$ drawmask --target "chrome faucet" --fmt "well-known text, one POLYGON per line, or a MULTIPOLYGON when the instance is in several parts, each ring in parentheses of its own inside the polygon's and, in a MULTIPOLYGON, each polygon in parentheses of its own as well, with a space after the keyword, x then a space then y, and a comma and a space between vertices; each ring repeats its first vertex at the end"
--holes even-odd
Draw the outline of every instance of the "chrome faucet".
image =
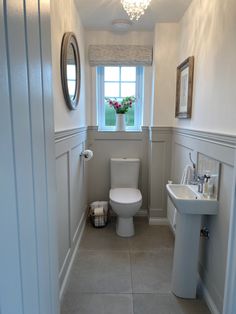
POLYGON ((193 185, 197 185, 198 183, 198 176, 196 168, 196 166, 194 163, 193 168, 193 178, 192 183, 193 185))
POLYGON ((198 183, 198 176, 196 167, 196 163, 192 160, 191 152, 189 152, 189 157, 191 164, 192 162, 193 172, 193 177, 191 182, 190 183, 190 184, 197 185, 198 183))

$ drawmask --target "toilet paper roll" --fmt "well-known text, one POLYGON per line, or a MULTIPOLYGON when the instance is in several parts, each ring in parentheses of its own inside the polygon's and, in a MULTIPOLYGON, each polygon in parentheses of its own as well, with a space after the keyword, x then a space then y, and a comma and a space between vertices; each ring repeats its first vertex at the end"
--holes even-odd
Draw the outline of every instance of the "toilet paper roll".
POLYGON ((82 154, 82 156, 86 159, 84 160, 88 160, 92 159, 93 155, 93 151, 89 150, 85 150, 82 154))
POLYGON ((100 216, 104 214, 103 207, 97 207, 95 208, 94 209, 94 215, 96 216, 100 216))

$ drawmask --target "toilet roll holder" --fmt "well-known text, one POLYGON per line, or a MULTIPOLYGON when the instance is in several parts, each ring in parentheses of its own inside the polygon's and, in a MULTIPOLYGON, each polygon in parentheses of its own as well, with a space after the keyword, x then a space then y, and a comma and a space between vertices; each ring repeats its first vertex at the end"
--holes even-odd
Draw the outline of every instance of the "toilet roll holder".
POLYGON ((90 160, 93 156, 93 151, 89 150, 83 150, 85 151, 81 152, 80 156, 86 158, 84 159, 90 160))

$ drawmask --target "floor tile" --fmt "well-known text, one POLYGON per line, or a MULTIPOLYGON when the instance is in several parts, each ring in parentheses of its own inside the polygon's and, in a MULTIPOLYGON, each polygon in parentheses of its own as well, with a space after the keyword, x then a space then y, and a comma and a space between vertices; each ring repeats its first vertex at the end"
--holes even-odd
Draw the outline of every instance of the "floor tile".
POLYGON ((133 297, 134 310, 134 314, 181 314, 181 313, 178 308, 177 310, 176 308, 172 302, 172 300, 170 294, 134 294, 133 297))
POLYGON ((209 314, 211 313, 208 308, 206 304, 202 299, 190 300, 178 298, 173 295, 171 297, 171 301, 174 306, 179 310, 181 314, 209 314))
POLYGON ((171 278, 174 242, 173 235, 167 226, 149 226, 147 220, 142 217, 138 217, 134 219, 135 229, 135 235, 130 238, 122 238, 116 235, 115 228, 115 220, 113 216, 112 222, 105 228, 101 229, 94 228, 89 224, 87 224, 80 246, 78 255, 76 256, 62 304, 61 314, 157 314, 210 314, 205 302, 201 300, 186 300, 175 297, 171 292, 171 278))
POLYGON ((156 252, 135 252, 131 253, 131 261, 132 279, 133 293, 154 293, 156 292, 167 293, 170 291, 171 277, 172 265, 173 253, 173 249, 161 249, 156 252))
POLYGON ((134 294, 133 297, 134 310, 134 314, 211 314, 207 307, 203 300, 189 300, 181 299, 177 298, 170 293, 168 294, 134 294))
POLYGON ((104 251, 81 251, 76 258, 71 274, 69 283, 68 290, 73 291, 80 293, 131 293, 131 277, 130 258, 128 252, 104 251))
POLYGON ((135 236, 129 239, 131 252, 132 251, 155 251, 160 249, 161 248, 172 248, 174 245, 174 239, 173 235, 168 226, 157 226, 149 225, 147 221, 143 219, 134 219, 135 231, 135 236))
POLYGON ((147 231, 142 234, 137 234, 133 237, 129 239, 130 250, 133 251, 150 251, 154 252, 160 249, 161 248, 173 248, 174 244, 174 240, 172 235, 170 231, 165 228, 155 228, 149 235, 147 231))
POLYGON ((101 250, 122 251, 128 251, 129 249, 129 243, 127 238, 124 238, 120 237, 116 234, 115 227, 115 223, 110 223, 109 225, 104 228, 95 228, 90 225, 87 226, 84 233, 80 246, 80 250, 101 250))
POLYGON ((123 314, 121 313, 128 314, 133 314, 133 308, 132 295, 126 294, 77 294, 74 293, 73 295, 69 295, 65 296, 65 297, 61 311, 61 314, 123 314))

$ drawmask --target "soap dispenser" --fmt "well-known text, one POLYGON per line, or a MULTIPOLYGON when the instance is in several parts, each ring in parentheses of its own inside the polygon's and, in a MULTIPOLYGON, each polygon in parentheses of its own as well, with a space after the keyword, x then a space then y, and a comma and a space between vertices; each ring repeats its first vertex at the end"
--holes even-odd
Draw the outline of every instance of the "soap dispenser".
POLYGON ((204 176, 203 193, 203 194, 205 197, 209 197, 209 183, 210 177, 211 179, 210 172, 208 171, 206 171, 206 174, 204 176))
POLYGON ((208 180, 208 197, 210 198, 214 196, 214 185, 212 177, 208 180))

